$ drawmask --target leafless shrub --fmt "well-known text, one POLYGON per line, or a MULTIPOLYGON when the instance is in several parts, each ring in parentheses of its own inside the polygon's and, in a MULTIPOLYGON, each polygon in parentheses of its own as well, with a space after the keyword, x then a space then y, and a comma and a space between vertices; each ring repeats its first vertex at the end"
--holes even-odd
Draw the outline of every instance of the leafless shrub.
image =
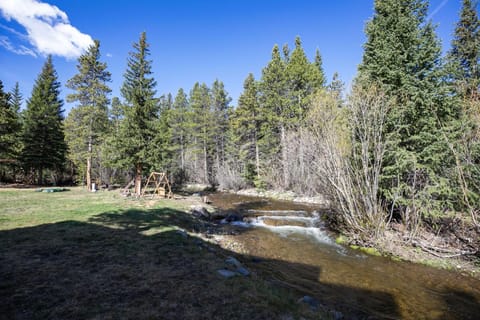
POLYGON ((240 170, 233 165, 226 163, 225 165, 220 167, 216 178, 218 183, 219 188, 222 190, 235 190, 235 191, 246 188, 247 184, 245 180, 242 176, 240 170))
POLYGON ((312 142, 313 161, 311 165, 315 168, 316 176, 321 189, 331 200, 335 210, 348 231, 362 235, 363 241, 373 236, 374 240, 381 235, 388 220, 388 216, 379 200, 379 183, 385 146, 384 126, 389 103, 388 99, 376 88, 363 89, 356 86, 349 97, 347 108, 339 108, 336 100, 327 93, 320 93, 314 101, 309 119, 309 125, 312 142))

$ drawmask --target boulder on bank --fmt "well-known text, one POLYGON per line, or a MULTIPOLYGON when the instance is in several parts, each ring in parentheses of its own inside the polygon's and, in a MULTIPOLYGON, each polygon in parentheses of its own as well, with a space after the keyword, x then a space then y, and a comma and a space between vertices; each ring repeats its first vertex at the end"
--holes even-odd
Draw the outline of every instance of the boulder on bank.
POLYGON ((190 210, 190 212, 194 217, 202 219, 209 219, 211 218, 211 214, 210 213, 205 207, 201 206, 192 206, 190 210))
POLYGON ((242 266, 242 265, 236 258, 229 256, 225 261, 225 262, 227 265, 231 265, 237 268, 243 267, 242 266))
POLYGON ((233 212, 226 214, 221 221, 222 224, 225 224, 237 221, 243 221, 243 217, 240 214, 233 212))
POLYGON ((220 269, 216 271, 219 274, 223 277, 228 279, 234 277, 238 275, 237 273, 230 270, 224 269, 220 269))
POLYGON ((236 276, 248 276, 250 275, 250 271, 241 264, 236 258, 229 256, 225 261, 226 267, 225 269, 221 269, 217 270, 217 274, 218 273, 225 278, 230 278, 236 276))

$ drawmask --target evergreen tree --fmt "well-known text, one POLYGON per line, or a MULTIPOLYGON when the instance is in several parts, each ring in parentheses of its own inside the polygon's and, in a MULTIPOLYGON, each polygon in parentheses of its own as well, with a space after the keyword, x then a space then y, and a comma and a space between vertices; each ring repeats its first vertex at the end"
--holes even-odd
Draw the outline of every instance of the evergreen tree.
POLYGON ((12 167, 16 160, 18 155, 20 123, 18 113, 13 103, 12 95, 4 90, 2 81, 0 79, 0 169, 2 169, 0 173, 0 180, 4 180, 6 178, 4 169, 12 167))
POLYGON ((332 93, 334 98, 339 102, 339 106, 343 106, 343 94, 345 89, 345 85, 341 80, 338 73, 334 72, 332 79, 332 80, 328 86, 328 88, 327 86, 328 91, 332 93))
POLYGON ((159 114, 156 126, 156 136, 154 137, 153 144, 155 146, 154 155, 155 158, 153 164, 155 168, 160 168, 163 172, 167 172, 170 174, 170 178, 172 177, 171 173, 176 171, 175 158, 174 157, 177 147, 173 142, 173 98, 170 93, 165 96, 161 96, 159 103, 159 114))
POLYGON ((283 112, 282 117, 289 125, 298 126, 308 111, 311 96, 315 91, 323 86, 325 82, 325 78, 323 73, 320 54, 317 50, 315 62, 311 65, 302 47, 300 37, 297 36, 295 40, 295 47, 286 65, 285 72, 287 83, 287 93, 289 101, 288 108, 283 112))
MULTIPOLYGON (((289 99, 288 101, 287 90, 286 63, 282 58, 279 51, 279 47, 275 45, 272 51, 272 59, 262 71, 262 77, 260 82, 261 100, 261 112, 265 118, 265 122, 262 126, 262 139, 261 143, 265 148, 265 152, 270 160, 275 158, 282 149, 281 145, 285 145, 285 139, 281 140, 281 137, 285 138, 287 122, 284 115, 288 113, 289 99)), ((284 185, 287 181, 286 172, 282 173, 284 185)))
MULTIPOLYGON (((14 87, 10 94, 11 99, 10 104, 10 110, 3 115, 1 117, 0 123, 4 122, 3 127, 10 133, 0 134, 2 136, 4 141, 0 143, 1 146, 5 141, 8 145, 3 145, 0 149, 5 154, 0 155, 0 159, 5 159, 7 162, 5 168, 9 169, 11 179, 15 181, 15 177, 19 164, 18 160, 22 147, 21 139, 22 119, 20 111, 23 98, 20 89, 17 81, 14 87)), ((2 176, 6 176, 3 173, 2 176)))
MULTIPOLYGON (((446 125, 458 116, 458 110, 448 97, 446 88, 441 81, 440 45, 431 23, 426 21, 428 5, 425 0, 375 0, 375 17, 366 25, 367 40, 362 63, 359 68, 358 81, 368 86, 373 84, 378 86, 389 96, 395 99, 396 105, 387 116, 387 134, 389 141, 385 155, 382 179, 384 196, 393 201, 400 196, 396 204, 410 209, 427 208, 419 202, 428 202, 437 209, 446 207, 451 199, 452 189, 448 185, 449 179, 445 178, 445 173, 451 165, 451 157, 440 124, 446 125), (435 199, 435 205, 431 200, 435 199)), ((430 212, 436 211, 431 207, 430 212)))
POLYGON ((5 162, 10 161, 15 159, 15 150, 18 143, 17 139, 18 135, 19 127, 19 121, 18 116, 12 103, 12 97, 10 93, 4 91, 3 83, 0 79, 0 161, 5 162))
POLYGON ((462 116, 455 126, 451 126, 450 131, 456 133, 451 142, 451 148, 455 155, 457 179, 461 193, 460 199, 466 210, 470 211, 473 222, 478 221, 478 217, 475 217, 475 212, 479 212, 480 206, 480 96, 480 23, 477 10, 478 1, 464 0, 459 20, 456 25, 451 49, 448 54, 448 63, 447 72, 452 85, 452 92, 457 98, 458 105, 462 106, 462 116))
POLYGON ((178 146, 181 175, 184 176, 186 168, 186 153, 188 138, 189 129, 189 125, 188 120, 189 116, 188 114, 189 104, 187 96, 181 87, 178 91, 174 101, 173 108, 172 122, 173 130, 173 140, 174 144, 178 146))
POLYGON ((48 56, 43 68, 34 85, 31 98, 27 102, 27 106, 24 117, 24 125, 22 137, 23 143, 23 148, 21 158, 26 170, 35 170, 38 184, 44 184, 43 175, 45 169, 49 169, 59 171, 64 165, 67 148, 64 137, 63 122, 63 101, 59 98, 60 90, 60 84, 50 56, 48 56))
POLYGON ((100 45, 99 41, 95 41, 84 54, 79 57, 77 67, 78 73, 67 82, 66 86, 76 92, 67 96, 67 102, 77 102, 78 104, 70 113, 66 120, 66 139, 68 143, 70 152, 70 157, 77 167, 81 168, 81 172, 85 172, 87 188, 91 191, 92 179, 92 160, 96 152, 95 148, 100 144, 100 140, 106 130, 108 118, 108 95, 111 91, 107 84, 110 80, 111 76, 110 72, 108 72, 106 63, 100 62, 100 45))
MULTIPOLYGON (((115 176, 118 171, 119 164, 123 159, 123 155, 119 154, 118 150, 116 149, 122 120, 124 117, 124 108, 121 101, 118 97, 113 97, 111 100, 111 104, 108 113, 108 119, 106 127, 99 145, 101 162, 104 168, 106 168, 108 178, 107 183, 113 183, 112 178, 115 179, 115 176)), ((77 109, 72 109, 71 113, 77 109)))
POLYGON ((226 91, 222 82, 217 79, 213 83, 211 91, 213 112, 213 117, 215 118, 214 125, 215 125, 214 130, 215 158, 215 170, 216 176, 224 164, 225 158, 226 135, 228 128, 228 120, 231 109, 230 105, 231 99, 226 91))
POLYGON ((262 116, 260 111, 259 100, 259 94, 258 85, 255 80, 253 74, 250 73, 244 82, 243 86, 244 90, 239 98, 238 105, 234 113, 231 126, 235 133, 236 143, 239 147, 239 155, 240 159, 244 164, 244 175, 248 182, 252 183, 256 177, 257 182, 260 175, 260 150, 259 141, 261 137, 262 116), (251 170, 252 164, 255 171, 251 170))
POLYGON ((135 172, 135 193, 140 196, 141 190, 142 178, 143 170, 150 167, 154 161, 154 151, 155 147, 152 142, 156 134, 156 121, 158 117, 158 100, 155 96, 156 92, 155 90, 156 82, 153 77, 151 69, 152 61, 148 59, 150 53, 149 46, 146 39, 146 33, 143 31, 138 42, 133 44, 134 51, 129 53, 128 64, 127 69, 124 75, 124 82, 121 89, 121 92, 126 102, 124 109, 124 117, 121 122, 120 129, 115 144, 118 151, 123 157, 117 161, 117 165, 126 168, 134 168, 135 172))
POLYGON ((453 62, 455 69, 452 75, 461 94, 465 96, 478 96, 480 81, 480 23, 477 10, 478 2, 470 0, 463 0, 463 4, 460 16, 460 20, 457 22, 452 43, 452 48, 449 54, 449 60, 453 62))
POLYGON ((282 48, 283 55, 283 59, 285 63, 288 63, 290 59, 290 49, 288 45, 288 43, 285 43, 283 47, 282 48))
POLYGON ((211 97, 210 90, 206 84, 196 83, 191 91, 189 100, 192 114, 192 133, 194 152, 195 153, 194 168, 195 172, 199 171, 202 167, 203 174, 199 180, 203 183, 213 184, 212 160, 214 143, 215 127, 215 121, 214 114, 211 107, 211 97), (200 155, 202 159, 198 159, 200 155), (201 165, 198 161, 201 160, 201 165))
POLYGON ((284 48, 284 60, 280 55, 278 46, 273 46, 272 59, 267 66, 263 69, 261 83, 261 108, 266 120, 263 126, 262 144, 274 146, 269 152, 273 158, 279 151, 281 158, 280 166, 282 173, 282 188, 289 188, 288 158, 287 130, 295 130, 299 128, 310 106, 312 95, 325 84, 325 79, 322 68, 320 54, 317 53, 316 62, 310 63, 301 45, 301 41, 298 36, 295 40, 295 48, 291 53, 284 48))
POLYGON ((324 73, 322 58, 319 49, 317 49, 315 53, 314 66, 318 71, 318 75, 315 71, 312 71, 313 79, 314 82, 316 82, 315 86, 316 88, 320 88, 325 86, 326 82, 325 71, 324 73))
POLYGON ((11 93, 12 100, 12 104, 14 111, 18 114, 19 114, 21 107, 23 99, 23 97, 20 91, 19 84, 20 83, 16 82, 14 88, 11 93))
POLYGON ((124 112, 122 104, 119 98, 117 97, 113 97, 111 101, 111 107, 109 111, 109 118, 111 122, 115 125, 116 124, 118 125, 124 114, 124 112))

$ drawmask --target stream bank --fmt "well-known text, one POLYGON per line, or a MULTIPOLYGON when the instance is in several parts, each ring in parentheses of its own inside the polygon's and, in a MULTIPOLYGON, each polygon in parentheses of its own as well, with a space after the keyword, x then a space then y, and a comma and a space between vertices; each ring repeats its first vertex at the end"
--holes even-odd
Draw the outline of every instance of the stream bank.
POLYGON ((222 247, 254 258, 260 263, 255 263, 254 269, 266 279, 314 298, 332 310, 354 314, 368 315, 375 319, 476 319, 480 311, 480 280, 467 275, 462 275, 457 271, 438 269, 405 261, 396 261, 388 257, 368 255, 359 250, 354 250, 347 246, 340 245, 335 242, 335 235, 323 225, 323 216, 329 211, 320 205, 302 203, 227 193, 209 194, 208 199, 217 210, 217 223, 223 228, 232 232, 218 240, 222 247), (238 215, 242 219, 222 220, 229 215, 238 215), (265 223, 269 219, 275 219, 277 223, 265 223), (303 226, 296 222, 305 222, 303 226))
MULTIPOLYGON (((480 233, 459 217, 452 217, 439 222, 437 231, 423 227, 417 232, 416 241, 409 242, 405 240, 406 232, 401 224, 392 222, 386 231, 383 238, 376 241, 372 247, 362 247, 353 239, 339 233, 331 228, 329 229, 335 236, 339 243, 376 255, 380 254, 393 259, 412 262, 443 269, 451 270, 480 279, 480 233)), ((231 193, 244 196, 263 198, 309 204, 327 210, 330 206, 328 199, 320 195, 311 197, 298 195, 291 191, 261 190, 251 188, 237 191, 227 191, 231 193)))

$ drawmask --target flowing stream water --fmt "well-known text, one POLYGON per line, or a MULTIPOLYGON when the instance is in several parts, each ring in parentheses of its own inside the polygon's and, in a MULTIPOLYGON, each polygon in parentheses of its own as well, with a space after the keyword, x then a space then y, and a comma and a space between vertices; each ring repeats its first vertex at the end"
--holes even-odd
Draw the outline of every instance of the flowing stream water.
POLYGON ((382 319, 480 319, 480 280, 451 271, 437 269, 413 263, 394 261, 388 258, 367 255, 357 250, 336 244, 333 237, 323 226, 321 216, 322 210, 310 205, 252 197, 218 193, 210 196, 214 206, 224 211, 240 214, 244 217, 243 222, 229 222, 239 231, 235 238, 244 245, 250 255, 257 257, 257 266, 266 271, 272 279, 318 299, 323 304, 343 313, 346 319, 355 318, 382 319))

